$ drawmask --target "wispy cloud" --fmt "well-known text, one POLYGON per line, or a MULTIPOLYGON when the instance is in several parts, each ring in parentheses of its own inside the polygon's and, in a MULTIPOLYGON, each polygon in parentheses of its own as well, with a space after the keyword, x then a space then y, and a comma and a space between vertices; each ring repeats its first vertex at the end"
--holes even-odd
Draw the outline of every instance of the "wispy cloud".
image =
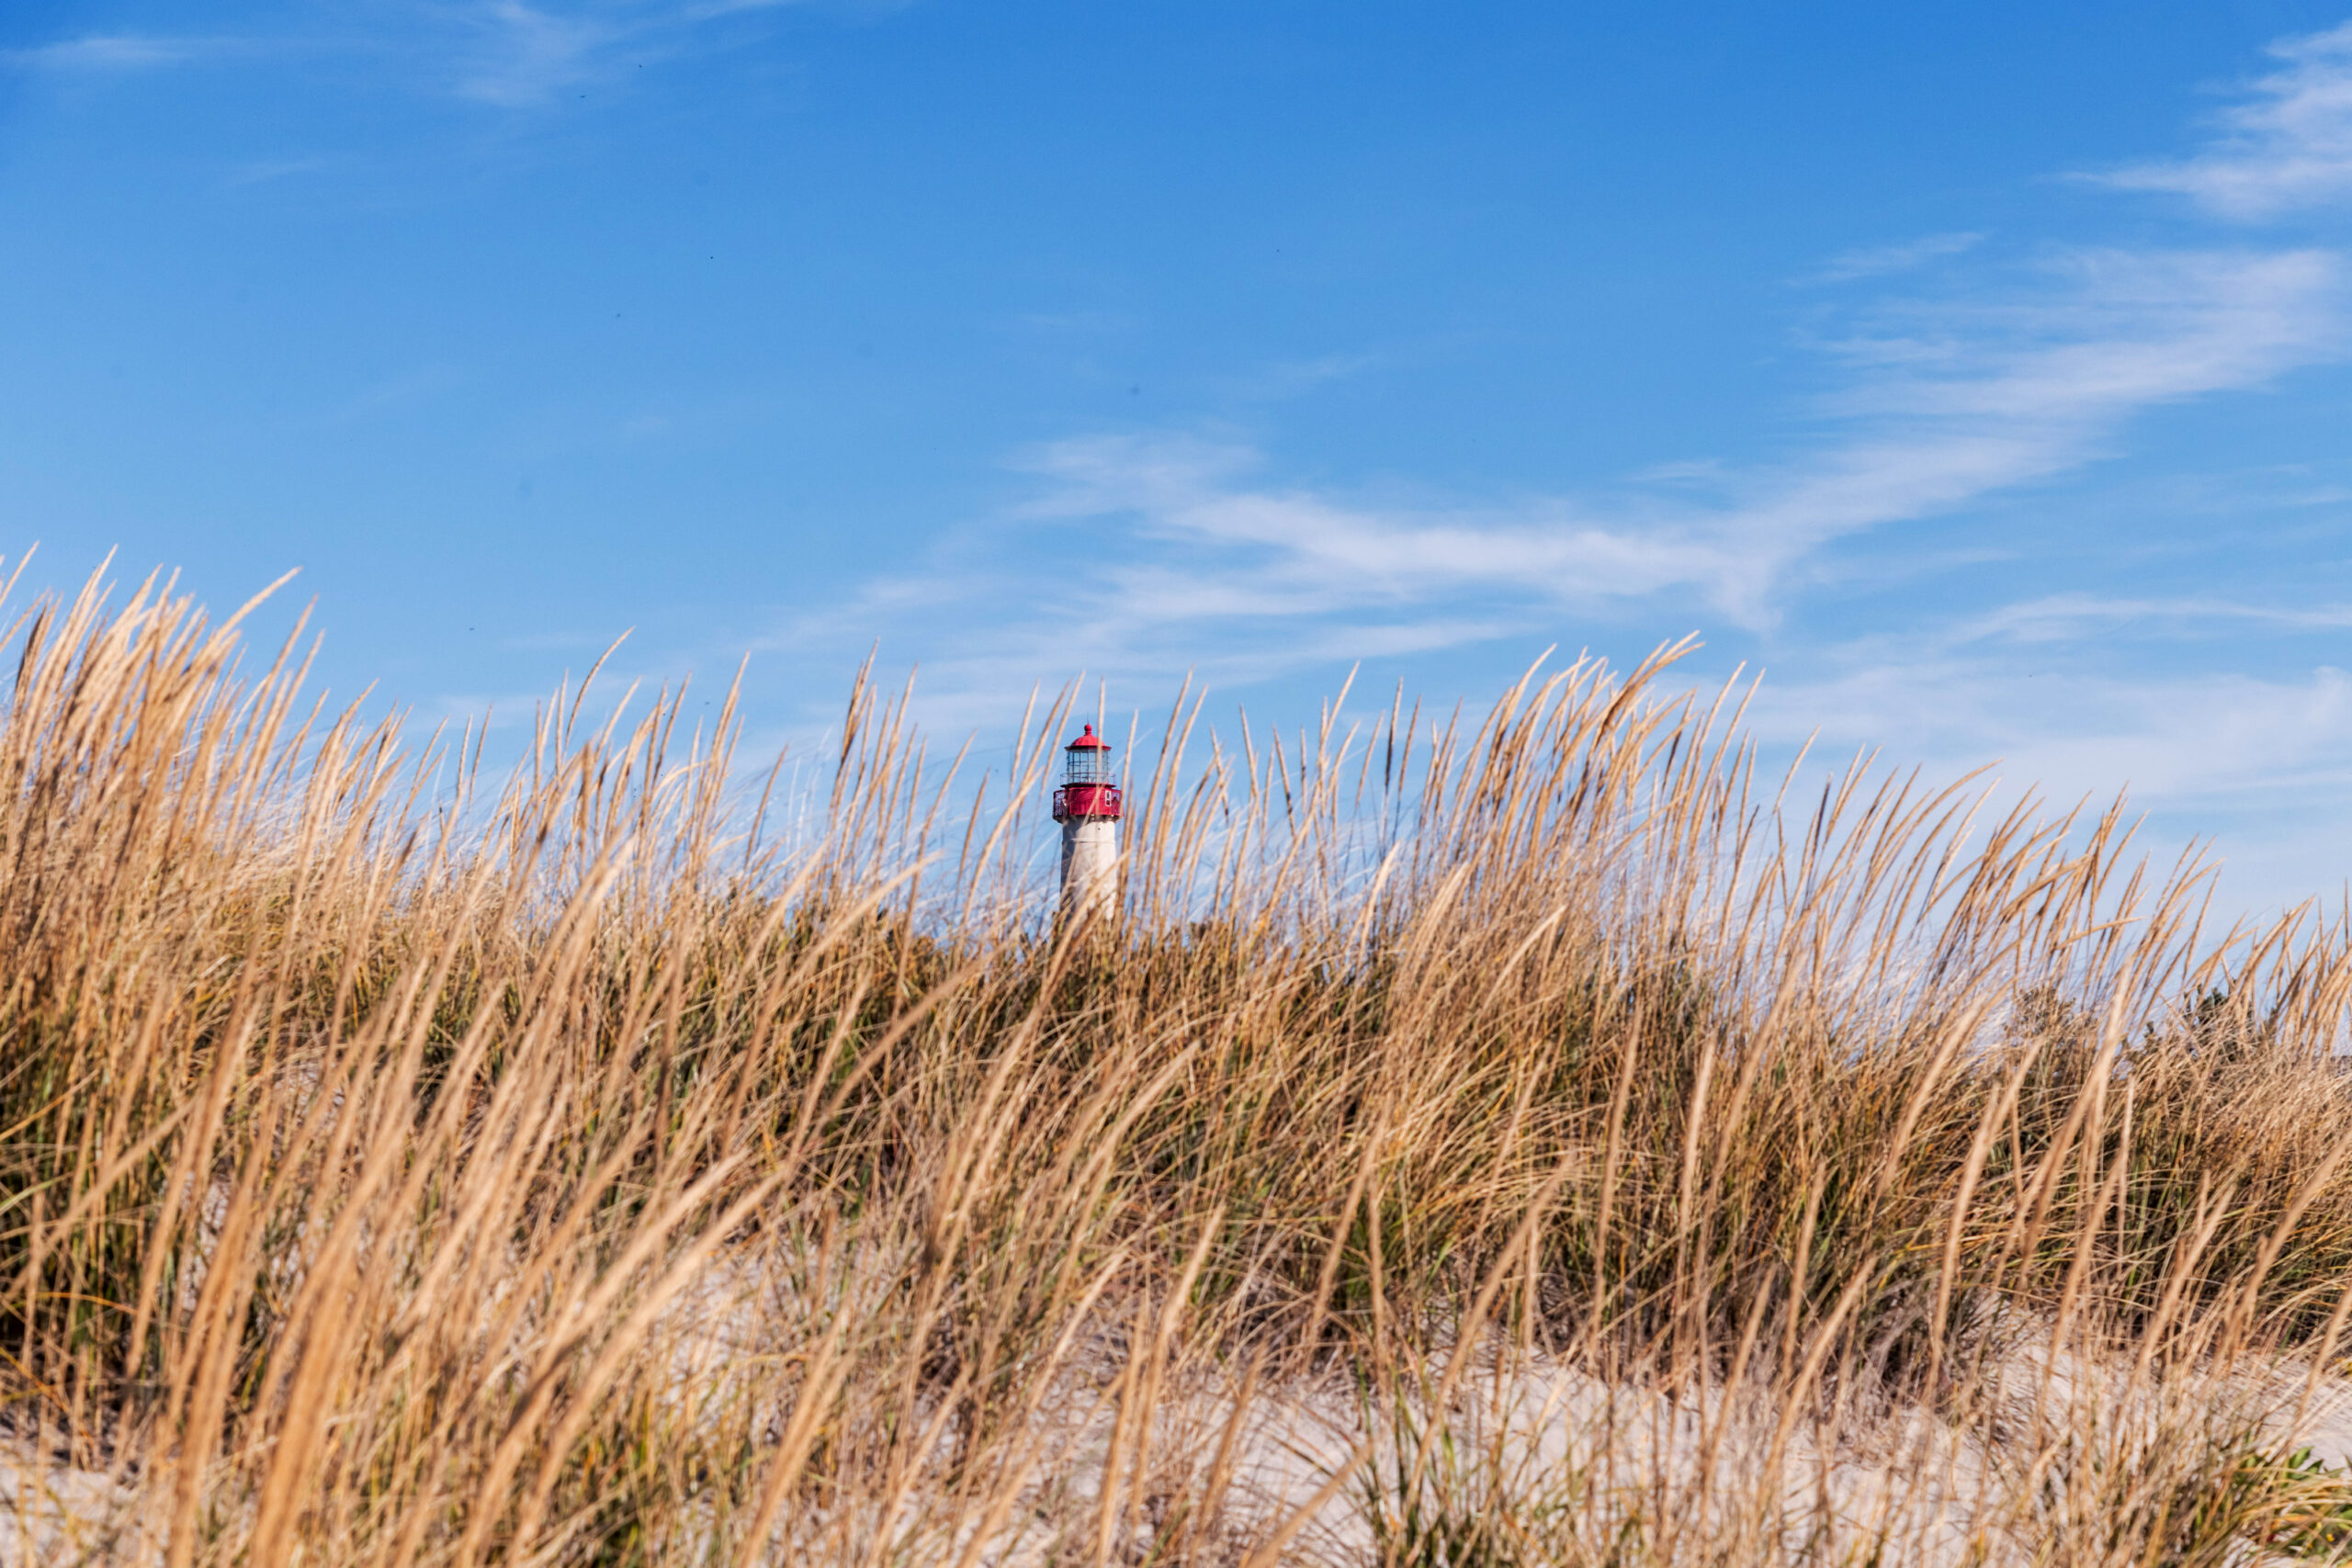
POLYGON ((513 0, 493 0, 473 11, 469 19, 473 41, 460 54, 456 80, 462 96, 507 107, 533 106, 603 73, 607 51, 640 29, 607 17, 559 12, 513 0))
POLYGON ((2352 676, 2331 665, 2307 666, 2300 675, 2264 678, 2225 670, 2159 675, 2013 662, 1879 639, 1838 651, 1834 673, 1768 682, 1747 711, 1759 735, 1787 744, 1811 738, 1831 755, 1862 747, 1950 773, 1997 761, 2000 773, 2058 799, 2109 797, 2123 788, 2143 807, 2164 810, 2275 799, 2287 788, 2324 789, 2332 799, 2352 799, 2352 676))
MULTIPOLYGON (((1567 615, 1630 624, 1773 628, 1784 649, 1809 640, 1783 625, 1810 586, 1840 579, 1860 536, 1960 515, 1997 497, 2070 477, 2130 449, 2136 421, 2169 405, 2267 387, 2290 372, 2352 355, 2352 265, 2326 246, 2047 246, 2025 261, 1990 254, 1971 231, 1837 256, 1817 276, 1881 285, 1812 339, 1838 380, 1778 457, 1737 463, 1699 455, 1595 491, 1466 499, 1287 479, 1262 443, 1208 426, 1084 434, 1024 451, 1015 463, 1037 486, 1030 501, 786 635, 787 644, 917 626, 929 668, 976 692, 1022 689, 1039 671, 1083 667, 1155 680, 1203 663, 1226 684, 1352 659, 1545 632, 1567 615), (1903 276, 1941 262, 1933 289, 1905 289, 1903 276)), ((2258 608, 2211 594, 2046 595, 1990 616, 1945 615, 1943 633, 1914 643, 1910 675, 1935 685, 1919 650, 1981 672, 2007 669, 2018 647, 2091 636, 2138 621, 2290 629, 2342 625, 2336 608, 2258 608)), ((2351 29, 2279 45, 2286 69, 2202 151, 2165 167, 2185 190, 2189 170, 2306 193, 2318 188, 2294 170, 2352 50, 2351 29)), ((2248 708, 2267 714, 2338 699, 2325 681, 2248 708)), ((1842 702, 1839 691, 1808 687, 1801 701, 1842 702)), ((1999 739, 1992 726, 1960 750, 1999 739)))
POLYGON ((2221 116, 2222 134, 2213 144, 2183 160, 2138 164, 2098 177, 2122 188, 2182 193, 2213 213, 2235 220, 2261 220, 2343 200, 2352 194, 2352 22, 2327 31, 2282 40, 2269 48, 2281 68, 2251 83, 2245 100, 2221 116))
POLYGON ((399 61, 418 79, 464 98, 509 109, 533 109, 572 90, 611 81, 634 65, 693 51, 716 38, 741 37, 723 23, 805 0, 414 0, 382 12, 371 30, 360 30, 350 17, 325 30, 266 37, 185 36, 133 33, 93 34, 0 53, 0 65, 59 73, 122 74, 320 51, 399 61))
POLYGON ((458 367, 447 363, 429 363, 377 380, 289 418, 288 426, 293 429, 328 429, 362 423, 411 410, 461 384, 464 378, 458 367))
POLYGON ((267 47, 258 40, 242 38, 130 34, 85 35, 29 48, 0 51, 0 62, 22 69, 65 73, 110 73, 141 72, 254 55, 267 47))
POLYGON ((2200 624, 2215 627, 2256 627, 2285 632, 2322 632, 2352 627, 2352 604, 2328 604, 2307 606, 2249 604, 2232 600, 2193 596, 2115 597, 2080 592, 2038 597, 1965 620, 1945 640, 1953 646, 1980 641, 2051 644, 2070 643, 2090 634, 2135 625, 2159 628, 2168 637, 2200 624))
POLYGON ((2334 897, 2341 867, 2352 864, 2352 674, 2324 662, 2265 675, 2227 669, 2162 671, 2133 662, 2097 670, 1882 639, 1833 651, 1828 671, 1768 679, 1745 714, 1752 731, 1783 754, 1810 739, 1815 764, 1833 765, 1863 751, 1946 779, 1980 768, 2003 806, 2030 791, 2051 808, 2103 807, 2121 793, 2132 813, 2150 817, 2139 849, 2163 861, 2197 838, 2223 863, 2220 907, 2226 919, 2242 911, 2278 911, 2315 894, 2334 897))
POLYGON ((1069 558, 1086 582, 1075 614, 1132 653, 1171 635, 1248 644, 1250 628, 1299 649, 1298 624, 1321 619, 1390 639, 1422 617, 1457 637, 1497 633, 1561 607, 1592 610, 1670 596, 1716 618, 1758 626, 1776 618, 1811 556, 1840 537, 1951 512, 2003 490, 2050 479, 2098 459, 2134 414, 2178 400, 2257 386, 2290 367, 2338 355, 2346 338, 2342 268, 2331 254, 2299 253, 2076 254, 2053 259, 2035 289, 1967 306, 1891 310, 1837 346, 1853 377, 1823 411, 1815 453, 1762 468, 1697 468, 1598 498, 1537 497, 1486 505, 1387 500, 1272 481, 1264 455, 1242 441, 1164 433, 1080 436, 1034 449, 1019 462, 1044 488, 1017 521, 1067 528, 1089 545, 1069 558))
POLYGON ((329 160, 322 156, 306 155, 249 162, 232 170, 226 177, 226 183, 232 186, 245 186, 266 184, 323 170, 330 166, 329 160))
POLYGON ((1383 364, 1384 355, 1367 353, 1329 355, 1273 363, 1234 378, 1226 384, 1229 393, 1242 401, 1272 402, 1302 396, 1322 387, 1359 376, 1383 364))
POLYGON ((797 0, 614 0, 595 5, 557 0, 478 0, 457 16, 467 36, 456 57, 455 85, 462 96, 503 107, 525 108, 545 104, 571 90, 610 80, 625 68, 691 50, 700 29, 734 17, 783 8, 797 0))
POLYGON ((1809 282, 1838 283, 1905 272, 1975 249, 1985 238, 1981 232, 1956 232, 1927 236, 1901 243, 1848 251, 1833 258, 1809 276, 1809 282))

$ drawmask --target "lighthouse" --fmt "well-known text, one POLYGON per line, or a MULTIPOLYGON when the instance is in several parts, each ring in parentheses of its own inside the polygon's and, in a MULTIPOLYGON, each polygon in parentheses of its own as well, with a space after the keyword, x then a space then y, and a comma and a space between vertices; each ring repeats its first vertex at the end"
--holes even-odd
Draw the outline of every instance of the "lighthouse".
POLYGON ((1116 911, 1117 824, 1122 815, 1122 791, 1113 779, 1110 759, 1112 749, 1096 735, 1091 723, 1066 749, 1065 783, 1053 793, 1053 817, 1062 829, 1061 890, 1063 908, 1073 919, 1089 914, 1108 920, 1116 911))

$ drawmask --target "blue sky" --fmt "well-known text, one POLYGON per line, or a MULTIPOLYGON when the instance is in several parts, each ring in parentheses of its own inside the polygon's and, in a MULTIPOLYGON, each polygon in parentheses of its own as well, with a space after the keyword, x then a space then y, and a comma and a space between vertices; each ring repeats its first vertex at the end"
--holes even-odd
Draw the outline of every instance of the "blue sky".
POLYGON ((2352 864, 2352 10, 2290 3, 1507 5, 407 0, 28 3, 0 15, 0 555, 40 542, 33 582, 165 564, 218 607, 299 565, 280 618, 315 598, 325 683, 439 717, 527 705, 628 627, 621 675, 720 686, 748 652, 753 737, 767 747, 820 730, 871 644, 894 674, 918 662, 928 723, 1001 741, 1032 685, 1102 676, 1114 710, 1161 705, 1188 669, 1253 715, 1297 721, 1361 661, 1359 688, 1484 702, 1548 644, 1630 662, 1663 638, 1702 632, 1697 676, 1765 667, 1753 722, 1783 750, 1811 735, 1947 776, 1988 761, 2063 798, 2130 787, 2158 847, 2213 836, 2234 906, 2342 890, 2352 864))

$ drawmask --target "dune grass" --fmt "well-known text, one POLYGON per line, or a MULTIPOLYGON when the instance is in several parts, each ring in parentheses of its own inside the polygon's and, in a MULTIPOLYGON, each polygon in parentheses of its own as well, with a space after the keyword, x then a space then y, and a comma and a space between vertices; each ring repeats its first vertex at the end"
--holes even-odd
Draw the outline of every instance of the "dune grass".
POLYGON ((1521 682, 1476 724, 1330 709, 1318 733, 1210 732, 1195 699, 1131 746, 1121 919, 1055 924, 1037 852, 1068 701, 1032 711, 1009 778, 928 758, 899 702, 854 692, 828 792, 794 818, 739 795, 734 707, 697 732, 673 694, 605 723, 579 690, 543 709, 526 765, 485 784, 477 737, 424 740, 305 704, 299 653, 241 676, 237 632, 153 585, 114 604, 98 583, 25 615, 0 753, 0 1379, 8 1439, 37 1467, 105 1472, 124 1502, 71 1550, 183 1564, 1251 1562, 2223 1562, 2338 1551, 2352 1493, 2293 1433, 2330 1396, 2352 1299, 2352 1096, 2332 1061, 2352 976, 2347 931, 2304 917, 2261 933, 2201 931, 2194 867, 2141 868, 2120 812, 1977 819, 1975 795, 1853 768, 1802 799, 1758 777, 1736 710, 1669 691, 1673 649, 1623 674, 1590 660, 1521 682))

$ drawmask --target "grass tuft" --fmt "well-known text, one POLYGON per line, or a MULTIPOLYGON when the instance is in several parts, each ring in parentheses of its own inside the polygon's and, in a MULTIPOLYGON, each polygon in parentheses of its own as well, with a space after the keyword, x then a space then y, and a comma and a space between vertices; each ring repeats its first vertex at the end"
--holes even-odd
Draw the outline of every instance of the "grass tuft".
POLYGON ((1008 775, 933 757, 899 699, 856 686, 828 790, 788 834, 736 790, 737 704, 695 729, 677 692, 615 715, 570 689, 544 707, 522 766, 487 780, 477 735, 430 739, 305 703, 299 646, 243 674, 238 633, 153 581, 123 598, 97 581, 18 618, 0 761, 0 1458, 62 1501, 16 1489, 15 1540, 46 1557, 232 1565, 1250 1563, 2233 1562, 2347 1552, 2341 1370, 2352 1299, 2352 1092, 2339 1068, 2352 931, 2304 910, 2267 930, 2207 930, 2198 865, 2142 866, 2120 808, 2052 818, 1855 766, 1810 796, 1758 776, 1734 692, 1710 705, 1668 689, 1678 646, 1623 673, 1591 660, 1523 680, 1476 722, 1434 724, 1405 706, 1296 734, 1209 731, 1191 694, 1132 757, 1117 918, 1057 923, 1038 874, 1043 798, 1074 693, 1032 709, 1008 775))

